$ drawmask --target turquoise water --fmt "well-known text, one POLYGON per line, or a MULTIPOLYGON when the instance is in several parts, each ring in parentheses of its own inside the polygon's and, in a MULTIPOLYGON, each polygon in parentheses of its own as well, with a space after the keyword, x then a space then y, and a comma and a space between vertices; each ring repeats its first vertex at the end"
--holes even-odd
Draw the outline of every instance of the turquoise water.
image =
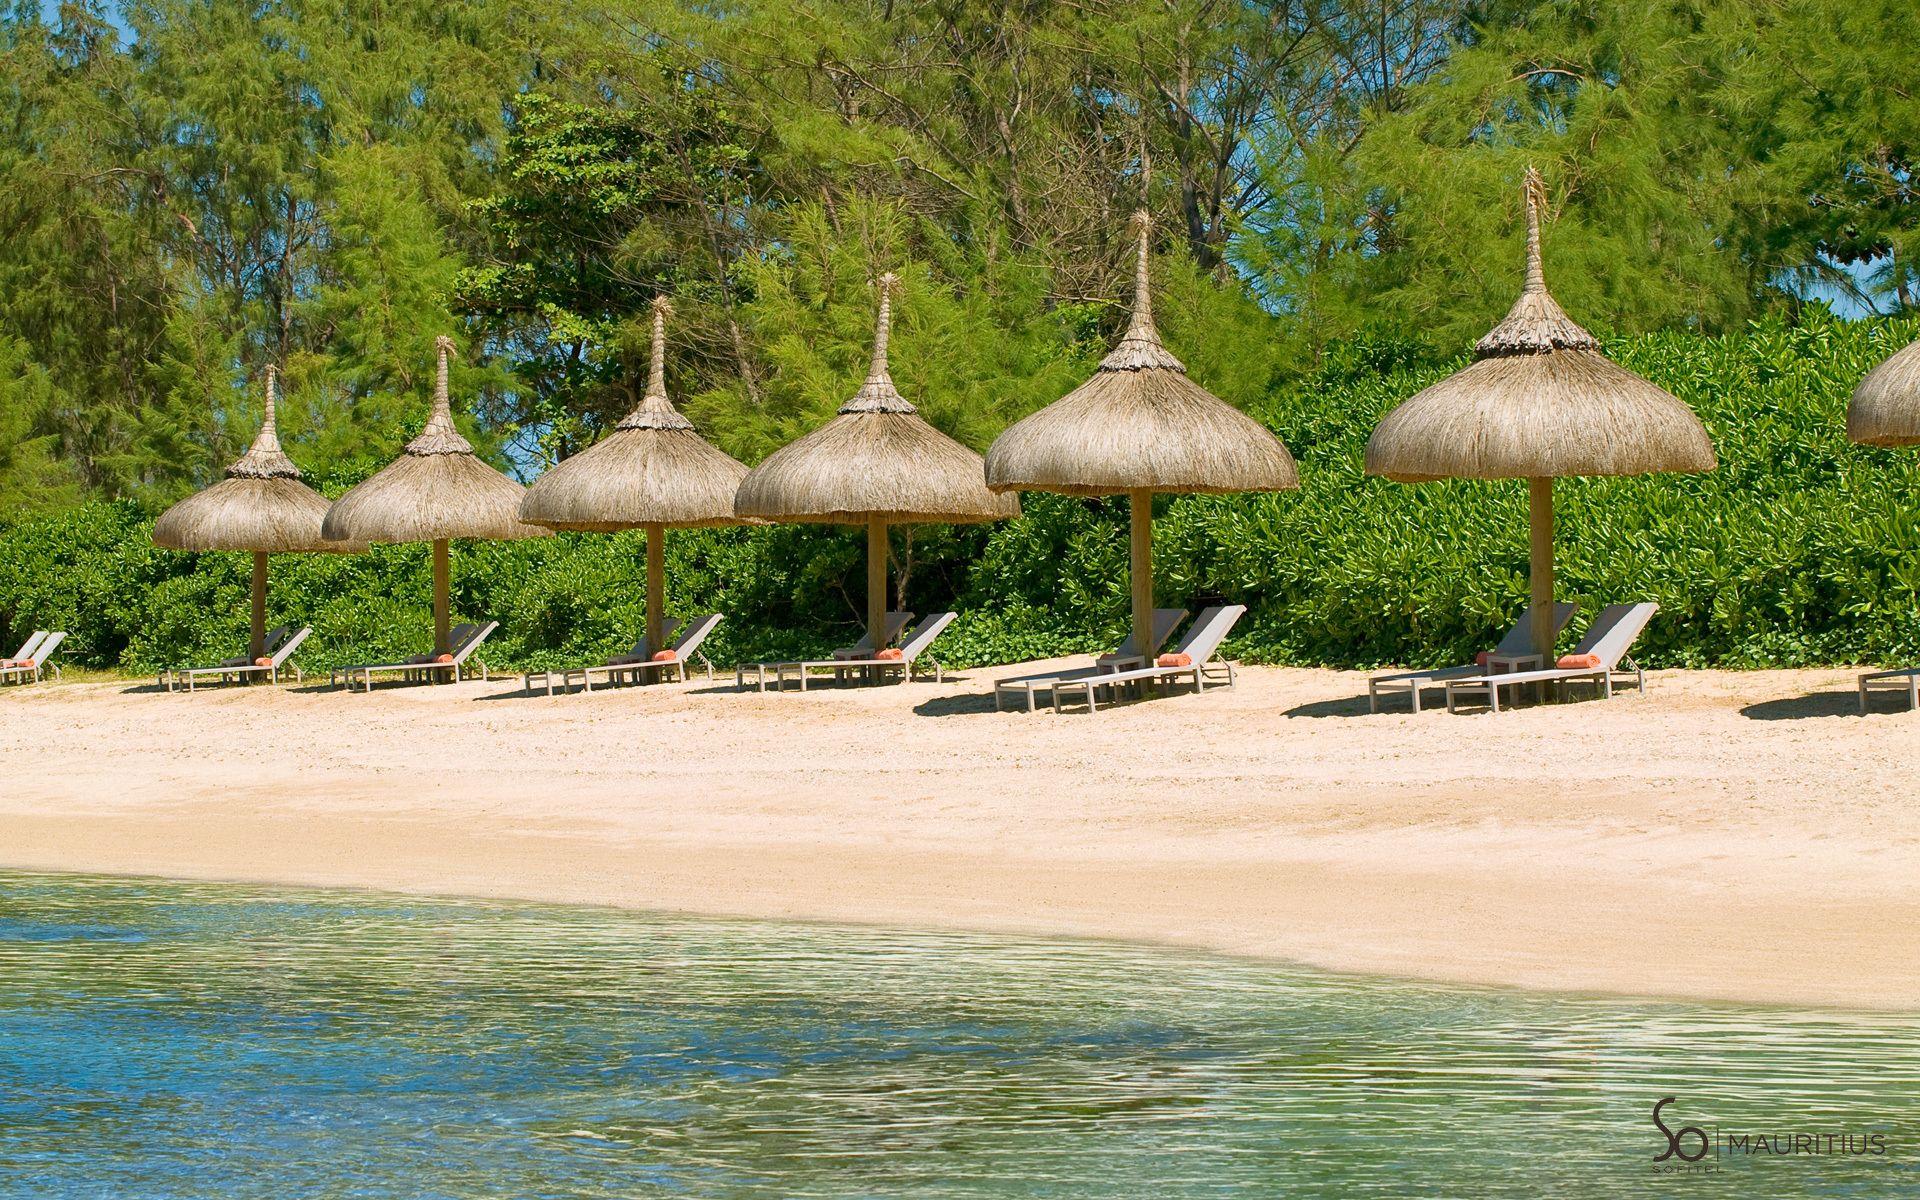
POLYGON ((665 917, 598 910, 74 877, 0 874, 0 1197, 1306 1196, 1920 1196, 1920 1019, 1542 996, 1421 986, 1128 946, 665 917), (1653 1102, 1671 1094, 1665 1122, 1715 1132, 1881 1134, 1887 1155, 1727 1156, 1713 1175, 1660 1175, 1651 1159, 1669 1144, 1650 1121, 1653 1102))

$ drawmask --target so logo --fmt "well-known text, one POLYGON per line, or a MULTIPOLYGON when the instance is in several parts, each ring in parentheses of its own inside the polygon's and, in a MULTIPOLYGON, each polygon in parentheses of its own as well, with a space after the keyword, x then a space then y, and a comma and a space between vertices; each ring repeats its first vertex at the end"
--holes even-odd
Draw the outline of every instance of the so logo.
POLYGON ((1711 1146, 1711 1142, 1706 1132, 1697 1126, 1689 1125, 1673 1130, 1661 1119, 1661 1111, 1667 1105, 1675 1102, 1675 1096, 1662 1099, 1655 1104, 1652 1111, 1653 1122, 1668 1141, 1666 1150, 1654 1158, 1653 1162, 1662 1162, 1674 1157, 1690 1163, 1695 1162, 1706 1156, 1711 1146))

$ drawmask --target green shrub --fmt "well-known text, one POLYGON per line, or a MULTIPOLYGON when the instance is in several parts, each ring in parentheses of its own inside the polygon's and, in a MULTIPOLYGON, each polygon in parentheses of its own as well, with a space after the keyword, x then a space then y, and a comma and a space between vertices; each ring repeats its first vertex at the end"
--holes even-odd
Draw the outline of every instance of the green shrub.
MULTIPOLYGON (((1920 320, 1846 323, 1820 318, 1795 326, 1772 320, 1720 339, 1673 333, 1615 341, 1608 353, 1679 395, 1702 416, 1721 455, 1710 475, 1562 481, 1558 489, 1560 593, 1591 611, 1608 601, 1651 598, 1663 606, 1641 649, 1650 665, 1778 666, 1920 658, 1920 455, 1851 446, 1844 438, 1844 405, 1853 385, 1875 363, 1920 333, 1920 320)), ((1299 457, 1304 488, 1296 494, 1160 498, 1155 543, 1160 598, 1193 606, 1211 594, 1246 601, 1252 610, 1231 650, 1251 661, 1352 666, 1458 659, 1481 647, 1526 603, 1526 490, 1517 482, 1444 482, 1405 487, 1363 475, 1365 438, 1391 406, 1463 363, 1425 361, 1406 343, 1365 338, 1339 348, 1313 376, 1274 387, 1258 411, 1299 457)), ((151 517, 126 504, 93 504, 47 516, 22 516, 0 530, 0 641, 14 642, 31 626, 68 628, 77 661, 142 670, 230 653, 245 639, 248 564, 243 554, 171 554, 150 547, 151 517)), ((921 527, 911 532, 910 606, 923 613, 951 605, 963 614, 941 645, 941 658, 961 667, 1112 646, 1126 626, 1125 504, 1029 494, 1022 520, 988 528, 921 527)), ((717 662, 818 652, 855 636, 864 601, 861 533, 821 526, 673 532, 668 541, 669 611, 727 613, 708 648, 717 662)), ((488 615, 503 622, 489 660, 517 667, 586 661, 628 645, 644 617, 644 540, 630 533, 456 546, 453 601, 458 616, 488 615)), ((430 625, 427 547, 403 545, 356 556, 278 556, 273 563, 270 619, 314 625, 310 667, 420 651, 430 625)))

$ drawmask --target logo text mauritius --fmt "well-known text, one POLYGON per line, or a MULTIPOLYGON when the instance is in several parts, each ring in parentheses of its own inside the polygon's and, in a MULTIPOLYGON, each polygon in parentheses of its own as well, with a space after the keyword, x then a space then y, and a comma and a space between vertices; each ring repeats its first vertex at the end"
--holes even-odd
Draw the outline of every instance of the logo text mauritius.
POLYGON ((1787 1130, 1765 1129, 1706 1129, 1694 1124, 1671 1126, 1662 1111, 1677 1100, 1670 1095, 1654 1103, 1651 1117, 1665 1145, 1652 1159, 1664 1171, 1711 1171, 1717 1161, 1738 1158, 1829 1156, 1886 1156, 1890 1150, 1884 1133, 1874 1131, 1810 1128, 1787 1130))

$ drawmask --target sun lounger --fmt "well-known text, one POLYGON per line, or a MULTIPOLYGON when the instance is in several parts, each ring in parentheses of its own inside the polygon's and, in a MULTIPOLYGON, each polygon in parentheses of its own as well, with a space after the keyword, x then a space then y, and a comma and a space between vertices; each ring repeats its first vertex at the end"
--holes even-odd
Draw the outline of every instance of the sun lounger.
POLYGON ((1659 608, 1653 601, 1609 606, 1601 611, 1585 635, 1569 657, 1593 656, 1596 665, 1567 668, 1558 667, 1448 680, 1445 684, 1448 712, 1456 711, 1456 703, 1464 696, 1484 693, 1493 712, 1500 711, 1499 689, 1538 684, 1554 690, 1562 685, 1583 682, 1595 684, 1601 697, 1611 697, 1616 678, 1633 680, 1637 688, 1644 693, 1644 671, 1627 654, 1659 608))
POLYGON ((1186 635, 1170 654, 1188 659, 1184 665, 1154 665, 1063 681, 1052 690, 1056 713, 1074 692, 1079 692, 1089 712, 1097 710, 1097 693, 1104 688, 1110 695, 1122 687, 1133 688, 1161 682, 1175 683, 1181 677, 1191 677, 1196 692, 1203 692, 1209 679, 1231 688, 1235 681, 1234 663, 1216 658, 1219 649, 1234 626, 1247 610, 1243 604, 1205 608, 1194 620, 1186 635))
POLYGON ((902 683, 914 678, 920 659, 924 657, 932 664, 936 682, 943 681, 943 667, 926 654, 927 649, 958 616, 952 612, 942 612, 925 617, 901 640, 899 657, 880 658, 870 653, 863 657, 838 657, 828 660, 810 660, 777 665, 776 688, 783 688, 790 676, 797 680, 800 691, 806 690, 809 670, 824 670, 832 672, 836 682, 843 682, 853 671, 879 680, 895 670, 899 670, 902 683))
MULTIPOLYGON (((544 686, 548 695, 552 695, 556 684, 564 688, 568 677, 587 672, 603 674, 621 666, 651 660, 654 649, 644 631, 627 652, 611 657, 602 663, 586 667, 527 672, 523 676, 523 690, 531 693, 535 686, 544 686)), ((667 616, 663 623, 663 640, 673 638, 681 623, 678 618, 667 616)))
POLYGON ((311 633, 311 627, 301 627, 288 636, 285 629, 276 630, 268 636, 273 648, 270 654, 261 656, 267 660, 264 664, 244 658, 225 660, 221 663, 208 667, 169 670, 161 674, 159 683, 170 691, 176 691, 183 682, 191 693, 200 677, 215 676, 222 682, 243 680, 251 676, 266 676, 270 682, 277 684, 282 667, 291 670, 296 681, 302 681, 303 677, 297 665, 292 665, 289 660, 311 633))
POLYGON ((1920 668, 1908 668, 1867 673, 1859 677, 1859 703, 1861 715, 1868 713, 1870 691, 1884 690, 1906 692, 1910 710, 1920 709, 1920 668))
MULTIPOLYGON (((792 664, 777 661, 736 664, 736 687, 745 687, 750 673, 759 690, 765 692, 768 672, 773 670, 777 682, 779 667, 792 664)), ((875 649, 870 631, 852 645, 831 651, 830 656, 835 659, 858 659, 870 656, 875 649)), ((901 632, 913 617, 914 613, 889 611, 885 615, 887 644, 891 645, 897 641, 901 632)))
POLYGON ((0 682, 23 683, 37 683, 41 681, 45 670, 50 667, 57 680, 61 673, 59 664, 50 662, 67 635, 64 631, 53 631, 44 636, 30 653, 8 661, 8 665, 0 666, 0 682))
POLYGON ((651 675, 656 682, 673 677, 683 683, 687 678, 686 664, 696 656, 705 666, 707 678, 713 678, 712 665, 699 648, 723 618, 719 613, 698 615, 687 622, 674 646, 670 648, 674 656, 669 659, 649 659, 629 662, 606 668, 579 668, 567 673, 562 680, 563 688, 577 681, 587 690, 591 690, 591 673, 605 673, 610 683, 646 683, 651 675))
MULTIPOLYGON (((168 668, 161 671, 157 677, 157 685, 172 690, 177 677, 183 678, 190 673, 210 674, 224 669, 253 665, 254 657, 244 654, 223 659, 207 667, 185 668, 168 668)), ((275 627, 267 631, 263 640, 262 656, 270 656, 278 652, 292 631, 290 627, 275 627)))
MULTIPOLYGON (((466 661, 498 627, 498 623, 490 621, 477 625, 463 625, 456 627, 449 639, 452 649, 448 661, 440 662, 434 654, 417 656, 395 663, 361 665, 337 669, 332 674, 332 681, 351 689, 357 679, 364 691, 371 691, 373 674, 399 674, 403 682, 454 682, 472 673, 465 668, 466 661)), ((489 678, 485 662, 478 660, 482 679, 489 678)))
MULTIPOLYGON (((1369 712, 1378 713, 1381 695, 1402 691, 1408 693, 1413 713, 1421 712, 1420 688, 1430 686, 1440 686, 1450 679, 1473 677, 1488 673, 1488 668, 1478 663, 1452 667, 1401 672, 1375 676, 1369 680, 1369 712)), ((1532 610, 1531 605, 1523 610, 1518 620, 1497 645, 1490 657, 1494 659, 1523 659, 1532 653, 1532 610)), ((1556 636, 1571 618, 1577 606, 1569 602, 1561 602, 1554 605, 1554 632, 1556 636)))
MULTIPOLYGON (((1020 695, 1024 697, 1027 711, 1035 711, 1037 693, 1051 691, 1057 683, 1144 665, 1147 657, 1135 645, 1130 633, 1128 637, 1116 651, 1098 656, 1090 666, 996 680, 994 688, 995 711, 1001 711, 1004 695, 1020 695)), ((1155 609, 1153 613, 1153 645, 1149 651, 1157 651, 1187 614, 1186 609, 1155 609)))
MULTIPOLYGON (((338 686, 350 675, 356 672, 372 670, 393 670, 403 667, 425 666, 431 664, 436 656, 431 652, 406 658, 396 665, 378 666, 358 666, 335 668, 330 674, 330 686, 338 686)), ((453 626, 448 637, 450 646, 458 648, 471 638, 478 626, 470 623, 461 623, 453 626)))
MULTIPOLYGON (((889 611, 886 615, 886 644, 891 646, 899 643, 904 630, 916 614, 909 611, 889 611)), ((874 650, 871 634, 865 634, 851 646, 839 648, 829 652, 833 659, 853 659, 869 657, 874 650)))
POLYGON ((42 642, 50 635, 47 630, 34 630, 27 638, 13 656, 0 660, 0 668, 23 665, 34 658, 42 642))

